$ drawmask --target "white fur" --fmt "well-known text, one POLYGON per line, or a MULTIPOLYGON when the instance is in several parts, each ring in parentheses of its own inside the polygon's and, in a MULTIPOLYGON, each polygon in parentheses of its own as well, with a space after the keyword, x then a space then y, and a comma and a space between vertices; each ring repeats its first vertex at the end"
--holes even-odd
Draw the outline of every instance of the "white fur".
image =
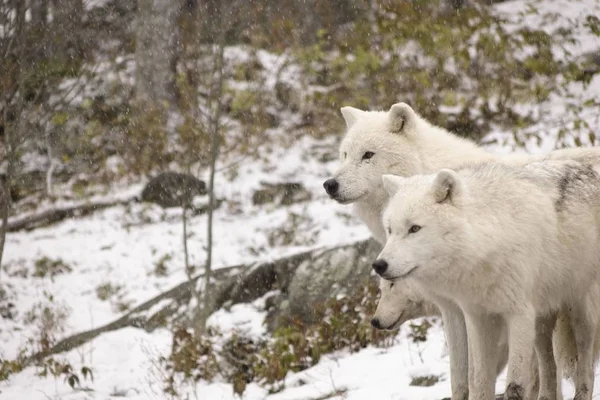
MULTIPOLYGON (((347 125, 348 131, 340 146, 340 158, 342 165, 333 176, 339 183, 339 193, 333 198, 344 204, 352 203, 357 214, 380 243, 385 243, 386 236, 381 220, 381 215, 388 199, 381 180, 383 174, 392 174, 402 176, 436 172, 440 169, 489 160, 504 160, 511 163, 521 164, 541 158, 540 156, 515 155, 500 157, 495 156, 478 147, 474 143, 456 136, 443 129, 432 125, 417 114, 404 102, 391 107, 404 109, 402 130, 393 132, 393 127, 399 125, 398 121, 391 121, 393 113, 374 111, 364 111, 351 107, 344 107, 341 111, 347 125), (372 151, 376 154, 368 161, 361 158, 366 151, 372 151)), ((404 312, 400 324, 410 318, 430 315, 438 309, 413 285, 408 282, 397 282, 394 291, 399 313, 404 312)), ((467 384, 467 377, 461 365, 466 362, 466 331, 463 324, 462 332, 450 333, 461 342, 450 346, 461 352, 451 357, 451 373, 454 399, 464 398, 467 384)), ((551 152, 548 158, 561 159, 600 160, 600 151, 596 149, 569 149, 551 152)), ((456 327, 460 331, 462 314, 450 315, 458 320, 456 327)))
MULTIPOLYGON (((552 333, 556 316, 560 310, 570 317, 577 349, 576 399, 590 399, 593 386, 593 361, 594 332, 599 320, 587 297, 594 284, 599 284, 600 271, 600 173, 589 165, 570 161, 547 161, 519 167, 490 163, 457 172, 445 168, 434 175, 423 175, 407 178, 385 175, 382 179, 392 198, 382 217, 388 234, 386 244, 378 259, 387 261, 389 267, 380 275, 387 280, 411 279, 434 298, 451 299, 459 305, 465 316, 472 376, 469 380, 469 399, 493 399, 502 321, 507 323, 509 348, 506 398, 522 398, 535 346, 540 364, 540 398, 556 398, 556 369, 552 352, 552 333)), ((441 302, 442 314, 446 305, 441 302)))

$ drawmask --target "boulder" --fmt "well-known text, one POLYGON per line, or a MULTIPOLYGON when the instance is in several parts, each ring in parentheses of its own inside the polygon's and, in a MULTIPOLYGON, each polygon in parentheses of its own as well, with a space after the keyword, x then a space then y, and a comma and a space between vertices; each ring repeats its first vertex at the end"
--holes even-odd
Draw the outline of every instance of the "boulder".
POLYGON ((173 172, 163 172, 152 178, 145 187, 141 194, 141 201, 154 203, 164 208, 177 207, 189 207, 194 197, 198 195, 205 195, 207 191, 205 182, 202 181, 189 174, 173 172))
POLYGON ((306 322, 313 322, 312 310, 318 305, 337 295, 364 283, 371 274, 371 265, 381 250, 381 245, 374 240, 368 240, 321 251, 302 261, 295 271, 288 286, 284 290, 284 295, 277 312, 279 316, 271 316, 269 323, 276 325, 278 319, 289 317, 306 322))

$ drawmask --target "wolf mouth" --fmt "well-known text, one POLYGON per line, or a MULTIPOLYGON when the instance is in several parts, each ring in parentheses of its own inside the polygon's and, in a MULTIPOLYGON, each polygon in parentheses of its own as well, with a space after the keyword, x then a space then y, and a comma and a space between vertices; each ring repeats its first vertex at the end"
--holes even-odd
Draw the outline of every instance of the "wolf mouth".
POLYGON ((395 321, 393 324, 387 328, 384 329, 386 330, 394 330, 399 328, 400 327, 402 318, 404 314, 404 310, 395 321))
POLYGON ((360 200, 367 195, 365 193, 358 196, 351 198, 341 196, 337 194, 332 196, 333 195, 328 196, 332 199, 341 204, 346 205, 354 203, 360 200))
POLYGON ((356 201, 358 199, 349 199, 341 198, 333 196, 330 196, 330 198, 343 205, 347 205, 352 203, 356 201))
POLYGON ((404 274, 397 277, 382 277, 385 279, 392 282, 398 281, 402 279, 404 279, 408 276, 420 266, 416 265, 409 270, 409 271, 404 274))

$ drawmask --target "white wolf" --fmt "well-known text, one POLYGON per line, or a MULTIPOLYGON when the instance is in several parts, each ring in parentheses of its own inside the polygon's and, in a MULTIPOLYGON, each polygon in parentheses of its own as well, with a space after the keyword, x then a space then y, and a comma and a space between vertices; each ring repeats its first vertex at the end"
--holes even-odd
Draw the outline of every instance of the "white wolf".
POLYGON ((591 308, 588 296, 600 277, 600 175, 594 166, 573 161, 547 161, 518 167, 489 162, 456 172, 445 168, 435 175, 420 175, 407 178, 390 175, 383 175, 383 183, 391 198, 382 218, 388 236, 385 246, 372 267, 385 280, 413 280, 444 309, 447 298, 458 303, 465 316, 470 354, 472 377, 469 381, 469 398, 480 400, 493 399, 502 321, 507 322, 509 353, 505 399, 523 399, 534 346, 538 355, 540 371, 540 398, 556 398, 556 372, 552 350, 552 333, 559 310, 563 310, 571 319, 577 349, 576 400, 591 400, 594 378, 594 333, 600 319, 596 309, 591 308))
MULTIPOLYGON (((341 111, 347 125, 348 131, 340 146, 341 168, 323 184, 327 192, 332 198, 343 204, 353 203, 356 213, 369 228, 376 239, 383 244, 386 238, 380 216, 388 199, 381 180, 382 175, 389 174, 404 176, 434 172, 447 167, 454 167, 464 164, 489 160, 504 160, 516 163, 524 163, 542 158, 524 155, 498 157, 478 147, 472 142, 458 137, 441 128, 432 125, 422 118, 407 104, 399 103, 392 106, 389 112, 364 111, 351 107, 343 107, 341 111)), ((468 389, 466 328, 460 310, 457 306, 451 313, 454 317, 444 323, 451 356, 451 375, 453 400, 466 399, 468 389)), ((419 291, 407 284, 400 282, 396 287, 399 310, 405 312, 400 323, 410 318, 429 315, 438 309, 423 297, 419 291)), ((549 158, 586 160, 591 159, 600 160, 600 152, 595 149, 567 149, 550 153, 549 158)))
MULTIPOLYGON (((391 330, 397 329, 405 322, 411 319, 426 316, 440 316, 440 310, 430 302, 424 302, 421 295, 415 298, 409 297, 414 291, 406 291, 404 285, 380 278, 380 297, 373 318, 374 324, 382 329, 391 330)), ((562 399, 561 377, 575 378, 577 373, 577 351, 574 334, 569 316, 564 314, 559 315, 553 338, 553 351, 558 369, 557 374, 557 400, 562 399)), ((508 334, 504 321, 500 321, 500 340, 498 344, 498 360, 496 370, 498 375, 505 369, 508 358, 508 334)), ((531 381, 528 388, 528 398, 538 398, 539 386, 537 358, 534 358, 530 366, 529 377, 531 381)), ((592 292, 588 298, 589 304, 589 309, 596 310, 600 309, 600 295, 597 291, 599 287, 595 286, 596 291, 592 292)), ((594 343, 593 359, 597 361, 597 356, 600 352, 600 327, 597 327, 594 343)))

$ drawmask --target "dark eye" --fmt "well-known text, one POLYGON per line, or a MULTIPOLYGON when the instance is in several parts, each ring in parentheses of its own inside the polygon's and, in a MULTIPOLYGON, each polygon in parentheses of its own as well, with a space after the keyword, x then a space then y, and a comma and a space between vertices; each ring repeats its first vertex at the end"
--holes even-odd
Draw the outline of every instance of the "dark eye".
POLYGON ((364 153, 362 159, 365 160, 371 159, 374 155, 374 153, 370 151, 368 151, 364 153))
POLYGON ((394 284, 394 282, 391 282, 390 284, 390 288, 393 288, 394 284))
POLYGON ((345 151, 343 154, 343 155, 344 160, 347 156, 347 154, 345 151))
POLYGON ((391 234, 392 232, 391 231, 391 227, 388 227, 387 230, 388 234, 392 235, 391 234))
POLYGON ((421 227, 417 225, 414 225, 409 228, 408 233, 411 234, 418 232, 421 228, 421 227))

